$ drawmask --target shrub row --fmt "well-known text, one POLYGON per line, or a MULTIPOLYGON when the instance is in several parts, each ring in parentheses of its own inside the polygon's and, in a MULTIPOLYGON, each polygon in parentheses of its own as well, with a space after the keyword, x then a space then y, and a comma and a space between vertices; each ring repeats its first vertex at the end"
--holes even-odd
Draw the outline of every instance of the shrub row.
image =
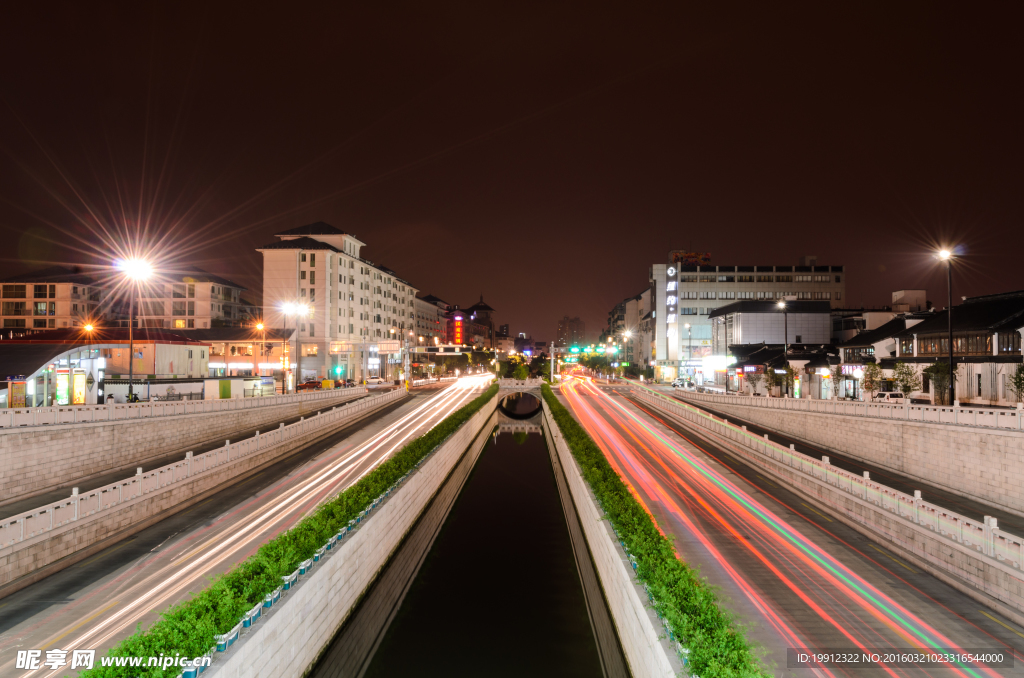
POLYGON ((587 432, 558 400, 546 383, 541 392, 582 473, 634 563, 637 576, 650 594, 654 608, 672 633, 688 650, 687 660, 693 672, 703 678, 761 677, 770 675, 759 664, 750 644, 729 614, 721 608, 717 597, 704 579, 677 556, 671 543, 659 531, 653 519, 635 498, 587 432))
MULTIPOLYGON (((247 560, 213 581, 211 586, 163 613, 160 620, 144 631, 140 629, 109 652, 109 656, 143 657, 180 654, 191 658, 204 655, 214 643, 214 635, 226 633, 237 624, 243 615, 282 584, 282 577, 289 575, 376 499, 440 445, 497 393, 499 387, 495 383, 481 395, 447 417, 428 432, 407 444, 389 459, 292 528, 272 539, 247 560)), ((181 669, 97 667, 81 675, 90 678, 106 678, 135 676, 176 677, 181 669)))

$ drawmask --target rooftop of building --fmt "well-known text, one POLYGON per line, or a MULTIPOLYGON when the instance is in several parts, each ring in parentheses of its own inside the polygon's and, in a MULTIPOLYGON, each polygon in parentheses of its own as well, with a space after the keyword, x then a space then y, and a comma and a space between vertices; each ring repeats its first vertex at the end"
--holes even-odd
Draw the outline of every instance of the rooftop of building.
POLYGON ((787 301, 784 309, 780 307, 776 301, 740 300, 711 310, 708 315, 709 319, 735 313, 778 313, 801 314, 817 313, 826 314, 831 312, 830 301, 787 301))
POLYGON ((447 302, 434 295, 430 294, 419 294, 416 298, 427 303, 436 304, 440 304, 446 306, 448 306, 447 302))
MULTIPOLYGON (((1024 326, 1024 290, 967 298, 959 305, 952 308, 952 331, 957 332, 980 331, 985 332, 1016 331, 1024 326)), ((928 315, 927 319, 900 332, 897 336, 905 336, 944 332, 949 330, 949 311, 945 309, 928 315)))
POLYGON ((708 272, 731 273, 761 272, 796 273, 842 273, 844 268, 842 265, 834 266, 823 265, 803 266, 768 266, 758 265, 754 266, 744 265, 717 265, 668 264, 674 267, 680 272, 708 272))
MULTIPOLYGON (((765 365, 769 367, 782 367, 785 363, 785 347, 780 344, 761 344, 729 345, 729 351, 735 357, 735 366, 754 365, 765 365)), ((831 363, 838 363, 839 359, 833 346, 825 344, 789 344, 788 360, 807 360, 807 367, 818 367, 827 366, 831 363)))
POLYGON ((321 235, 346 235, 346 232, 322 221, 286 230, 276 234, 276 237, 304 236, 321 235))
POLYGON ((847 348, 868 347, 879 342, 896 336, 906 328, 906 319, 903 317, 897 317, 872 330, 863 331, 850 339, 837 345, 838 348, 847 348))
POLYGON ((472 314, 481 311, 486 311, 495 312, 495 309, 491 307, 483 301, 482 293, 479 301, 471 306, 467 307, 464 311, 472 314))
POLYGON ((81 267, 77 266, 67 267, 54 266, 4 278, 0 282, 9 284, 24 283, 68 283, 86 285, 97 284, 100 280, 99 276, 88 273, 81 267))
MULTIPOLYGON (((89 333, 82 328, 62 328, 35 332, 27 337, 0 341, 0 353, 14 345, 35 344, 63 344, 67 345, 129 343, 129 329, 116 327, 97 327, 89 333)), ((201 344, 205 342, 184 335, 184 331, 167 331, 157 328, 138 327, 133 330, 132 339, 137 343, 162 343, 201 344)))
POLYGON ((297 238, 275 242, 256 248, 257 251, 264 250, 321 250, 341 253, 342 250, 323 242, 314 239, 310 237, 297 237, 297 238))

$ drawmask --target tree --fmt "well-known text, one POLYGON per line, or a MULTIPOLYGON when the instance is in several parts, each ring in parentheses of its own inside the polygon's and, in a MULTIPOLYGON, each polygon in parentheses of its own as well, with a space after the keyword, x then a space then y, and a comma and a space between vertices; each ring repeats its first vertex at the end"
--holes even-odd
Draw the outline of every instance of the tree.
POLYGON ((751 372, 744 375, 751 388, 753 394, 757 394, 761 383, 764 379, 764 372, 751 372))
POLYGON ((515 369, 513 374, 513 378, 517 380, 525 380, 529 378, 530 374, 528 365, 523 364, 519 364, 515 369))
POLYGON ((782 375, 787 387, 787 390, 791 397, 795 396, 795 390, 794 386, 799 377, 797 370, 787 363, 785 367, 786 375, 782 375))
POLYGON ((839 395, 839 388, 842 378, 842 363, 838 363, 830 367, 832 392, 832 399, 838 399, 839 395))
POLYGON ((884 376, 883 369, 876 363, 868 363, 863 367, 862 389, 867 392, 873 397, 876 392, 880 390, 884 376))
POLYGON ((766 366, 765 368, 764 377, 765 385, 769 395, 771 395, 773 391, 777 386, 781 386, 782 382, 781 375, 775 373, 773 368, 766 366))
POLYGON ((1016 365, 1015 371, 1008 376, 1007 383, 1007 387, 1014 395, 1016 402, 1024 401, 1024 363, 1016 365))
POLYGON ((922 388, 922 383, 920 375, 914 367, 899 360, 895 365, 893 371, 893 377, 898 389, 908 397, 913 392, 919 392, 922 388))
POLYGON ((937 362, 922 371, 929 379, 933 396, 933 402, 938 405, 950 405, 949 398, 949 364, 945 362, 937 362))

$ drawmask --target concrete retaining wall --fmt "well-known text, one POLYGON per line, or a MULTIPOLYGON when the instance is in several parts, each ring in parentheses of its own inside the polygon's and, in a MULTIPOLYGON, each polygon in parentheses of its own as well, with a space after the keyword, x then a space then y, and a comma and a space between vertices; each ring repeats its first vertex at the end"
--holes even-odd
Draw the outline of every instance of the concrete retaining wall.
POLYGON ((37 495, 69 483, 117 470, 130 469, 151 459, 179 452, 183 455, 194 447, 213 440, 230 438, 233 433, 267 425, 327 408, 365 394, 365 389, 343 389, 336 392, 327 391, 315 398, 283 396, 283 404, 221 411, 102 422, 89 422, 0 429, 0 504, 37 495))
POLYGON ((313 440, 351 423, 405 396, 401 390, 357 402, 289 426, 272 430, 263 435, 155 470, 81 497, 75 496, 67 500, 5 520, 0 527, 0 596, 5 596, 82 559, 101 549, 201 500, 225 483, 238 480, 313 440))
POLYGON ((543 402, 547 443, 556 450, 566 478, 609 609, 612 615, 622 648, 633 676, 675 676, 681 665, 675 654, 660 637, 665 634, 662 624, 648 604, 646 593, 637 580, 627 558, 589 487, 583 477, 551 414, 548 404, 543 402))
POLYGON ((784 487, 801 495, 868 537, 902 555, 910 561, 985 605, 995 608, 1019 624, 1024 624, 1024 539, 1001 532, 993 519, 981 524, 922 501, 919 496, 911 497, 864 478, 833 467, 825 460, 817 460, 759 437, 732 423, 724 423, 695 408, 645 389, 634 388, 633 393, 643 402, 686 424, 694 427, 734 453, 739 460, 779 481, 784 487))
POLYGON ((466 450, 471 445, 482 447, 486 443, 487 435, 478 435, 496 407, 496 396, 434 452, 372 516, 326 558, 316 565, 312 575, 302 578, 299 585, 286 593, 282 604, 274 606, 264 620, 243 631, 238 641, 224 655, 217 655, 211 668, 216 676, 230 678, 252 678, 258 676, 282 678, 303 676, 310 670, 334 636, 466 450))
POLYGON ((1024 432, 1013 430, 792 410, 742 404, 744 397, 712 396, 680 391, 675 394, 696 406, 705 406, 808 443, 877 465, 1018 515, 1024 514, 1024 432))

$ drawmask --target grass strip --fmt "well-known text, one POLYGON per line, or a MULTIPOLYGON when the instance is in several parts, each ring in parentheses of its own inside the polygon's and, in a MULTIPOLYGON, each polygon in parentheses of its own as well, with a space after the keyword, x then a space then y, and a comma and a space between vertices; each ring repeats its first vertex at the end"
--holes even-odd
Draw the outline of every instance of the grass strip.
MULTIPOLYGON (((248 610, 281 585, 283 577, 295 571, 300 563, 309 558, 380 495, 440 445, 497 393, 498 385, 493 383, 485 392, 447 417, 425 434, 409 442, 389 459, 290 529, 267 542, 251 557, 213 581, 211 586, 164 612, 160 620, 144 631, 140 629, 107 653, 111 657, 151 657, 183 655, 190 658, 204 655, 214 643, 214 636, 230 631, 248 610)), ((145 676, 174 678, 181 672, 181 668, 133 667, 101 667, 97 666, 80 676, 91 678, 145 676)))
POLYGON ((687 657, 691 670, 702 678, 766 677, 770 675, 760 665, 750 644, 729 613, 722 609, 715 593, 700 574, 678 557, 670 541, 660 533, 653 519, 635 498, 607 460, 603 452, 565 406, 560 403, 546 383, 542 388, 543 396, 584 477, 628 552, 635 558, 637 578, 648 588, 655 609, 675 636, 689 652, 687 657))

